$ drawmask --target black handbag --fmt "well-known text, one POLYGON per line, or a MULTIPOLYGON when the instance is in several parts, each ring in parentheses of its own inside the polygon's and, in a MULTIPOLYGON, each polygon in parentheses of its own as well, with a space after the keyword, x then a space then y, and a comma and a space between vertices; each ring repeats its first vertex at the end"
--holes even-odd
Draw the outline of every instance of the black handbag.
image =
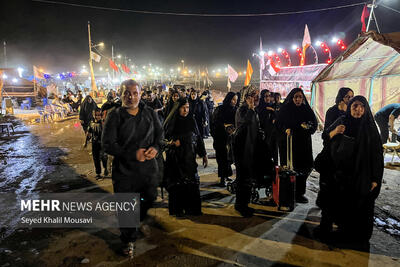
POLYGON ((355 138, 341 134, 333 137, 330 143, 330 153, 333 161, 335 162, 336 166, 338 166, 342 164, 348 165, 352 158, 354 153, 356 142, 355 138))

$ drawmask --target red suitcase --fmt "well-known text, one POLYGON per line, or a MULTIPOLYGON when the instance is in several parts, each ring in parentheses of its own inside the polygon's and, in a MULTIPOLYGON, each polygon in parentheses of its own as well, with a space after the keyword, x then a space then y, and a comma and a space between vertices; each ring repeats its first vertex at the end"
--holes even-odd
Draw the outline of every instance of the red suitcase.
POLYGON ((295 205, 296 178, 296 172, 294 172, 293 167, 292 141, 292 136, 290 134, 287 138, 287 166, 276 166, 276 175, 272 185, 273 193, 273 199, 279 210, 286 211, 291 211, 294 209, 295 205))

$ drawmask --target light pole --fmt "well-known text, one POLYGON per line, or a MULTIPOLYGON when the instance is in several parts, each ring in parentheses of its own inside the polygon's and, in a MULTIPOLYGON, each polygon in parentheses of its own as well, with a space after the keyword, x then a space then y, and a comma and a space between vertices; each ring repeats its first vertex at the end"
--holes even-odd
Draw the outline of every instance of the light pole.
POLYGON ((3 42, 4 50, 4 56, 5 68, 7 68, 7 56, 6 45, 6 41, 3 42))

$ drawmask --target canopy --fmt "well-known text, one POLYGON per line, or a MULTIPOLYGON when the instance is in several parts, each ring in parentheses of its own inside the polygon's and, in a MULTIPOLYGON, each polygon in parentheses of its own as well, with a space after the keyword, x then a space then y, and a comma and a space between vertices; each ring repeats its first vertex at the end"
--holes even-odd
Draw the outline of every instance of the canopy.
POLYGON ((284 99, 293 88, 300 87, 304 90, 306 94, 310 94, 311 90, 311 84, 313 80, 328 64, 312 64, 314 65, 309 65, 290 67, 283 67, 279 72, 274 75, 270 75, 267 70, 263 70, 262 77, 263 78, 260 83, 260 89, 267 89, 273 92, 279 92, 284 99))
POLYGON ((362 95, 367 98, 374 113, 387 104, 400 102, 400 32, 385 34, 379 34, 372 31, 361 35, 330 65, 325 68, 314 80, 312 86, 312 104, 315 112, 318 118, 321 122, 325 122, 325 114, 328 108, 335 104, 335 98, 340 87, 348 87, 354 90, 355 95, 362 95))

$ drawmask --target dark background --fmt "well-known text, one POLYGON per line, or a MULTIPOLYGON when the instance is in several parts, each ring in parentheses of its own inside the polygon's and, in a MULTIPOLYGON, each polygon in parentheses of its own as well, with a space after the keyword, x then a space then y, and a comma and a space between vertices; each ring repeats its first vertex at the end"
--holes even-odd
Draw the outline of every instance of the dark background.
MULTIPOLYGON (((334 35, 343 37, 347 44, 351 43, 357 36, 361 29, 360 17, 363 5, 329 11, 302 14, 261 17, 194 17, 162 15, 139 14, 124 12, 99 10, 86 8, 18 0, 2 0, 0 6, 0 39, 1 43, 0 66, 4 66, 2 41, 7 41, 8 67, 37 65, 42 66, 49 72, 79 70, 81 65, 87 63, 88 53, 87 30, 87 21, 91 22, 93 43, 103 41, 106 46, 102 53, 111 56, 111 44, 115 47, 116 53, 128 56, 137 65, 148 63, 178 66, 181 59, 191 66, 225 66, 229 63, 240 70, 244 70, 247 58, 255 60, 251 55, 259 49, 259 37, 263 39, 264 50, 272 49, 276 50, 279 46, 290 49, 293 43, 300 45, 303 37, 304 24, 308 24, 313 44, 318 39, 329 41, 334 35)), ((363 2, 359 0, 337 0, 331 1, 309 0, 305 1, 293 0, 267 1, 225 1, 221 0, 207 1, 148 1, 108 0, 84 1, 64 0, 64 2, 115 8, 167 12, 229 14, 285 12, 330 7, 363 2)), ((375 12, 382 32, 391 32, 400 31, 400 14, 380 6, 375 12)), ((384 4, 400 11, 400 0, 383 0, 384 4)))

